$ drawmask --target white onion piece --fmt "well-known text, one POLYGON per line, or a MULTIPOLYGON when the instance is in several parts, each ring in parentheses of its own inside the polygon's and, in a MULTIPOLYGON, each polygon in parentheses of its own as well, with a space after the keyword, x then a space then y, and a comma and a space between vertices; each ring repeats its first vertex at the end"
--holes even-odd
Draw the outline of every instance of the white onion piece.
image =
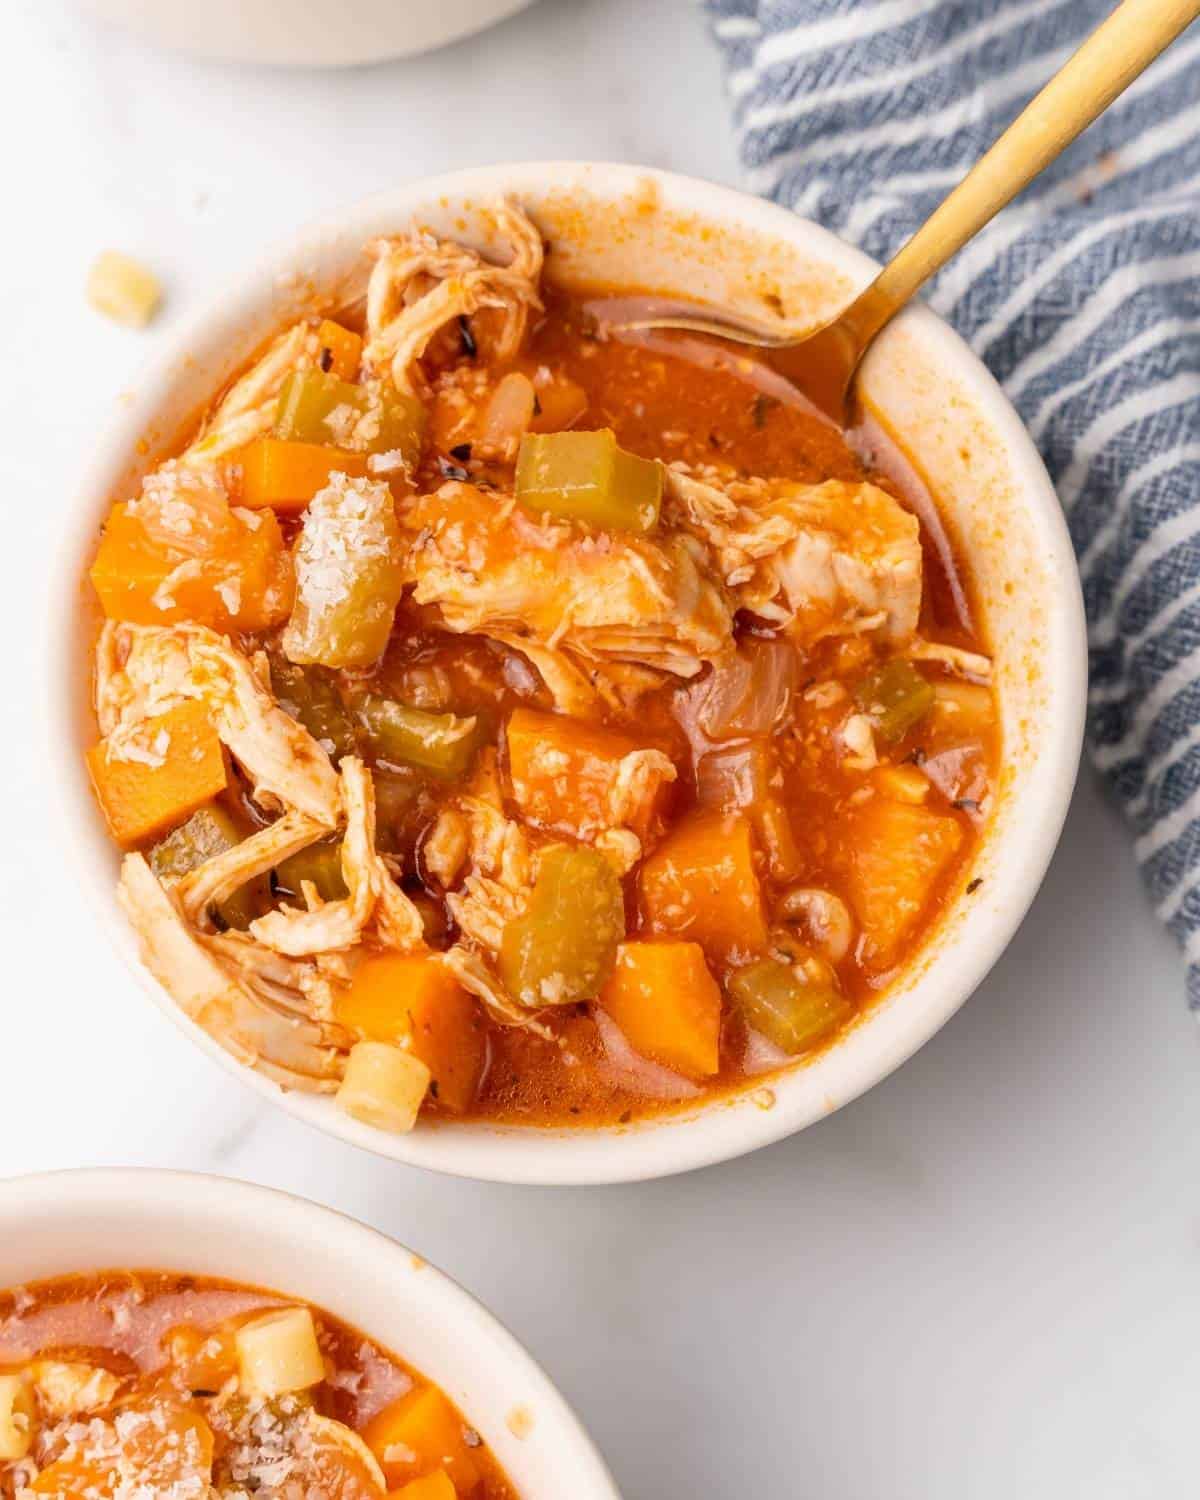
POLYGON ((745 643, 713 666, 712 671, 693 689, 696 717, 700 729, 713 740, 748 735, 769 734, 786 717, 797 680, 797 659, 794 649, 787 642, 775 640, 753 640, 745 643))
POLYGON ((527 431, 535 412, 536 396, 533 384, 528 377, 518 372, 512 372, 502 379, 493 392, 484 413, 480 438, 484 446, 508 457, 515 456, 521 438, 527 431))

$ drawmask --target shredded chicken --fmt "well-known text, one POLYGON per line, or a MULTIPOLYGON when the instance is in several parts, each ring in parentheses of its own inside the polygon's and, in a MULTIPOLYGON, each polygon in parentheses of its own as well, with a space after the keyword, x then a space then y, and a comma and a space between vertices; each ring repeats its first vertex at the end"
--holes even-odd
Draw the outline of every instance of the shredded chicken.
POLYGON ((143 855, 134 852, 123 859, 117 897, 139 938, 143 960, 188 1016, 242 1062, 260 1069, 285 1086, 326 1093, 335 1090, 344 1066, 344 1052, 331 1041, 328 1027, 296 1014, 304 1009, 304 997, 297 992, 294 1007, 281 1005, 274 983, 225 957, 220 950, 206 945, 188 923, 176 897, 157 880, 143 855))
POLYGON ((958 675, 985 683, 991 680, 992 662, 987 656, 947 644, 927 641, 917 636, 908 646, 906 653, 911 659, 939 663, 958 675))
POLYGON ((180 464, 193 467, 209 465, 269 431, 274 421, 283 382, 293 371, 313 368, 319 355, 319 344, 315 329, 302 322, 294 325, 276 338, 257 362, 233 384, 203 425, 199 434, 181 456, 180 464))
POLYGON ((279 707, 250 662, 223 637, 204 627, 186 624, 165 627, 107 623, 98 646, 96 709, 102 731, 117 752, 124 738, 135 738, 145 721, 158 716, 185 700, 201 700, 210 711, 217 734, 250 778, 256 800, 267 810, 292 808, 333 829, 342 814, 338 777, 325 750, 306 730, 279 707))
POLYGON ((878 486, 832 480, 816 485, 758 479, 727 479, 708 469, 699 477, 678 464, 667 468, 668 517, 711 548, 721 579, 739 606, 783 628, 804 645, 829 635, 875 630, 890 644, 904 644, 916 631, 922 589, 922 561, 918 520, 878 486))
POLYGON ((423 946, 423 924, 415 906, 396 885, 375 848, 375 805, 371 778, 360 760, 348 756, 341 764, 343 802, 347 819, 341 850, 342 873, 349 893, 345 899, 323 903, 309 910, 283 909, 268 913, 250 923, 250 934, 263 945, 293 957, 346 948, 360 941, 369 923, 374 923, 375 933, 384 946, 406 951, 423 946))
POLYGON ((47 1419, 56 1420, 105 1407, 113 1401, 122 1383, 121 1378, 105 1368, 84 1362, 38 1359, 29 1364, 26 1371, 36 1388, 40 1410, 47 1419))
POLYGON ((706 550, 693 537, 677 534, 651 538, 533 520, 512 503, 456 481, 417 501, 403 519, 414 536, 406 564, 416 603, 435 606, 439 622, 449 631, 489 634, 515 649, 531 646, 530 656, 555 692, 582 699, 588 668, 594 663, 625 662, 687 678, 729 648, 733 619, 724 595, 705 570, 706 550), (558 651, 575 670, 566 689, 544 653, 558 651))
POLYGON ((494 266, 473 251, 417 230, 403 237, 378 240, 370 247, 376 259, 367 288, 365 362, 378 372, 388 367, 397 389, 413 393, 412 368, 439 330, 453 320, 492 307, 504 315, 494 354, 499 362, 513 357, 521 347, 530 311, 541 307, 538 291, 543 259, 542 237, 527 216, 516 206, 502 200, 493 210, 497 227, 510 244, 511 256, 507 265, 494 266))

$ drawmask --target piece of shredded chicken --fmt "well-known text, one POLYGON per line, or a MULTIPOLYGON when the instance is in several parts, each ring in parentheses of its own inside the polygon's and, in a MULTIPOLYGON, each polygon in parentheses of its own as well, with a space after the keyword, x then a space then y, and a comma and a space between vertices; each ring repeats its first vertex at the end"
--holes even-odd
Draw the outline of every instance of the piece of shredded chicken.
POLYGON ((275 421, 280 393, 285 379, 294 372, 314 368, 319 357, 320 347, 315 327, 299 321, 274 339, 265 352, 247 372, 236 380, 202 425, 199 433, 181 456, 179 462, 188 467, 208 466, 269 431, 275 421))
POLYGON ((455 481, 418 500, 402 518, 412 538, 405 566, 416 603, 435 607, 438 624, 455 633, 482 633, 528 653, 562 708, 596 697, 596 667, 627 663, 643 669, 688 678, 731 645, 732 615, 723 592, 707 573, 704 545, 684 533, 644 537, 531 519, 512 501, 455 481))
POLYGON ((710 547, 718 573, 737 605, 780 627, 803 645, 830 635, 875 631, 891 645, 903 645, 916 631, 922 591, 922 560, 918 519, 877 485, 830 480, 814 486, 778 480, 725 478, 712 469, 693 472, 678 464, 666 468, 667 518, 710 547))
POLYGON ((218 633, 199 625, 141 626, 108 622, 103 628, 97 648, 96 707, 99 724, 114 753, 119 753, 123 739, 137 737, 145 722, 188 700, 200 700, 209 711, 218 736, 248 776, 257 801, 267 810, 295 809, 330 829, 338 823, 342 808, 338 778, 326 750, 278 705, 251 662, 218 633))
POLYGON ((369 247, 376 260, 367 287, 365 362, 377 372, 388 369, 398 390, 413 393, 412 368, 441 328, 457 318, 468 317, 484 308, 496 309, 503 315, 493 354, 497 362, 513 358, 522 344, 530 311, 540 308, 539 288, 543 259, 542 237, 526 214, 513 203, 501 201, 491 210, 498 232, 508 245, 510 257, 506 265, 495 265, 470 249, 417 230, 408 235, 377 240, 369 247))

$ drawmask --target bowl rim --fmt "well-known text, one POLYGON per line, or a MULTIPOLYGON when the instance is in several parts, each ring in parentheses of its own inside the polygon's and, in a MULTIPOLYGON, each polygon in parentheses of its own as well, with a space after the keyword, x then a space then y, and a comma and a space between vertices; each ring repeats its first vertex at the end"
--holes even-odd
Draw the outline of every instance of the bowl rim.
MULTIPOLYGON (((47 760, 70 789, 49 798, 65 847, 76 851, 75 874, 101 927, 161 1010, 229 1072, 309 1126, 387 1158, 478 1180, 550 1186, 582 1186, 648 1180, 730 1160, 795 1133, 845 1105, 894 1071, 939 1030, 982 982, 1017 930, 1041 884, 1066 817, 1079 765, 1086 703, 1087 649, 1082 593, 1065 517, 1039 453, 996 380, 955 331, 923 304, 914 304, 894 322, 953 373, 1002 446, 1020 485, 1020 502, 1036 526, 1047 564, 1045 592, 1055 611, 1059 650, 1045 662, 1048 706, 1039 743, 1039 778, 1005 844, 1019 844, 1021 876, 1011 876, 985 941, 936 956, 946 981, 919 1006, 908 996, 899 1019, 879 1005, 847 1037, 809 1064, 770 1077, 771 1109, 752 1107, 753 1084, 686 1114, 670 1114, 624 1127, 561 1128, 429 1123, 406 1135, 387 1135, 336 1110, 329 1100, 285 1090, 235 1058, 188 1018, 143 967, 111 891, 87 871, 88 852, 113 849, 97 830, 82 768, 71 761, 76 739, 71 702, 80 665, 72 654, 77 620, 52 600, 47 640, 51 688, 46 705, 47 760), (787 1087, 798 1074, 828 1079, 822 1098, 787 1087)), ((168 385, 188 353, 218 326, 243 324, 262 306, 264 293, 325 246, 381 219, 401 224, 438 201, 577 190, 607 201, 633 199, 651 189, 663 208, 742 233, 776 237, 832 269, 865 284, 879 264, 826 229, 764 199, 699 179, 628 164, 574 161, 531 161, 465 169, 416 180, 369 196, 301 227, 216 288, 175 328, 133 381, 135 395, 108 422, 74 490, 53 560, 56 578, 82 576, 85 555, 77 519, 94 512, 158 408, 153 393, 168 385)))
MULTIPOLYGON (((582 1421, 543 1368, 518 1339, 482 1302, 449 1275, 401 1242, 347 1214, 292 1193, 221 1175, 159 1168, 97 1167, 41 1172, 0 1180, 0 1235, 43 1222, 74 1221, 83 1232, 77 1275, 123 1268, 90 1255, 87 1233, 95 1233, 96 1215, 127 1217, 135 1224, 162 1224, 170 1230, 183 1220, 225 1230, 230 1244, 242 1245, 238 1232, 269 1222, 272 1235, 306 1247, 306 1257, 316 1264, 361 1271, 364 1284, 377 1289, 407 1283, 435 1325, 451 1331, 476 1360, 485 1360, 490 1368, 503 1368, 522 1404, 536 1411, 536 1431, 554 1446, 553 1466, 578 1500, 621 1500, 613 1475, 582 1421)), ((331 1313, 328 1304, 283 1285, 274 1285, 251 1263, 242 1275, 219 1278, 301 1299, 331 1313)), ((130 1266, 126 1269, 205 1273, 185 1264, 130 1266)), ((421 1353, 394 1347, 394 1352, 424 1375, 421 1353)), ((354 1325, 369 1338, 379 1337, 372 1328, 354 1325)), ((480 1420, 479 1411, 463 1414, 480 1420)))

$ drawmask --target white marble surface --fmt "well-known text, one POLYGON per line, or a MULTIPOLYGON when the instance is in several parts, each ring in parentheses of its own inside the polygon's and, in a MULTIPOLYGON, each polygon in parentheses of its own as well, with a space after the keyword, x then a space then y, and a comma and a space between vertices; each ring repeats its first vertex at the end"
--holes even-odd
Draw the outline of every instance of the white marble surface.
POLYGON ((78 907, 49 826, 29 707, 39 693, 37 625, 49 590, 73 590, 46 567, 79 456, 154 338, 215 281, 298 221, 403 176, 495 159, 547 156, 633 159, 735 181, 717 67, 694 8, 681 0, 548 0, 484 37, 414 62, 340 74, 281 74, 197 65, 151 53, 79 20, 58 0, 9 0, 4 9, 5 218, 0 245, 0 477, 12 540, 5 549, 3 755, 6 858, 0 868, 0 952, 4 954, 0 1174, 80 1164, 156 1164, 232 1173, 318 1197, 395 1233, 463 1280, 521 1335, 584 1414, 629 1498, 745 1495, 914 1500, 1172 1500, 1197 1493, 1200 1338, 1200 1067, 1177 960, 1137 885, 1126 835, 1085 774, 1060 852, 1033 913, 1005 959, 961 1014, 898 1075, 807 1134, 737 1163, 659 1184, 581 1192, 481 1187, 387 1165, 319 1137, 262 1105, 198 1054, 145 1002, 78 907), (144 338, 102 324, 81 302, 88 260, 110 242, 147 257, 170 285, 166 317, 144 338))

